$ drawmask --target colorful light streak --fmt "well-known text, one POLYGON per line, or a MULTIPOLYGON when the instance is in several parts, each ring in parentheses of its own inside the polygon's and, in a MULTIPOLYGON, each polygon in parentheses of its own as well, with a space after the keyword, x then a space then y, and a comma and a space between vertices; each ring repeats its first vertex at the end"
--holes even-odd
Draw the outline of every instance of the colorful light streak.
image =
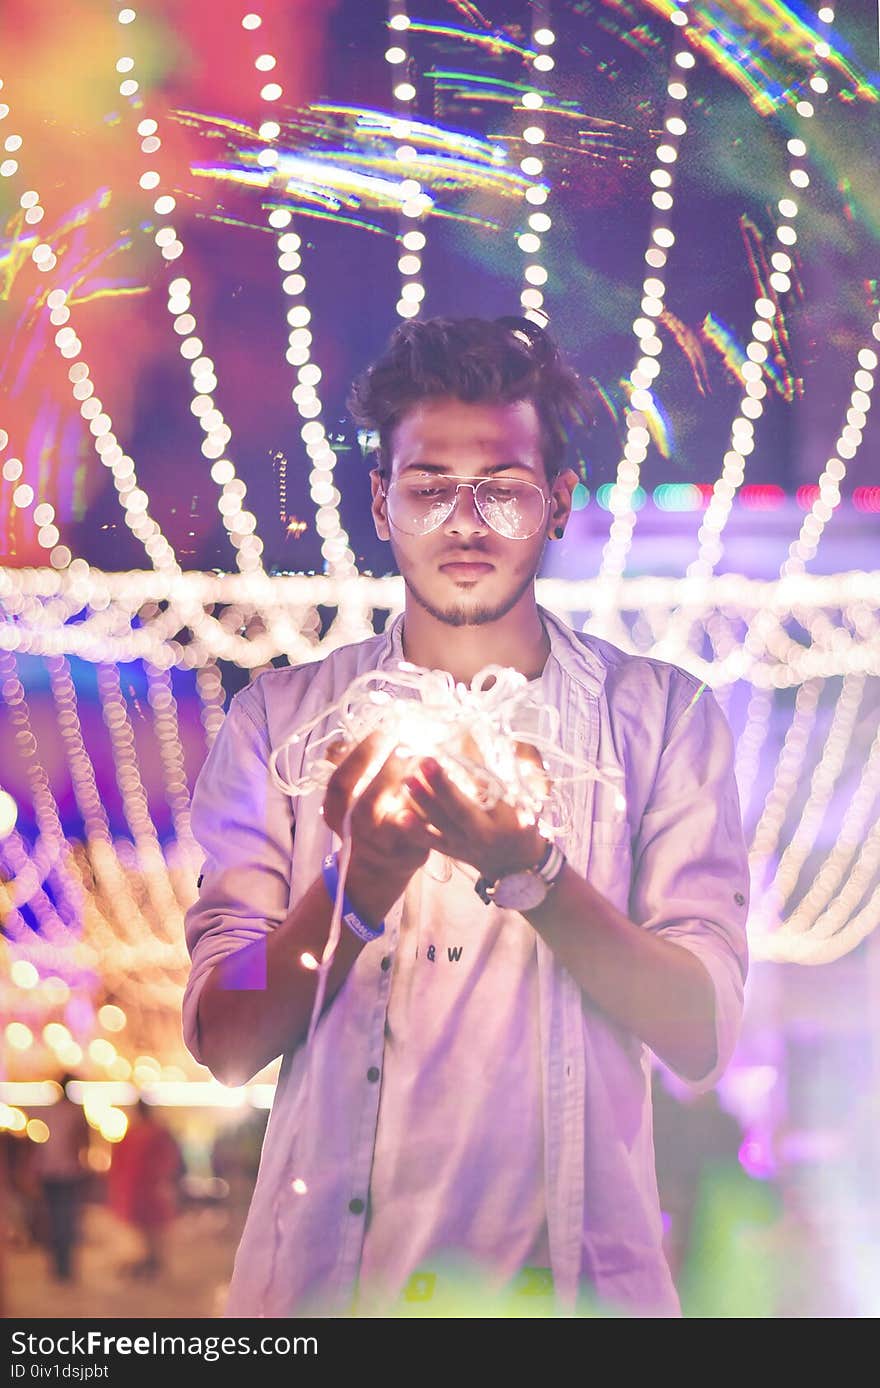
MULTIPOLYGON (((337 149, 322 147, 319 155, 282 148, 276 141, 277 160, 271 168, 259 167, 260 146, 235 151, 231 158, 193 163, 192 170, 196 176, 294 195, 332 210, 366 207, 389 211, 400 208, 402 183, 415 174, 429 199, 439 191, 482 191, 488 195, 509 199, 521 199, 529 181, 506 163, 506 155, 497 143, 469 139, 456 132, 409 121, 405 144, 416 152, 411 162, 398 157, 400 142, 391 131, 395 118, 373 111, 322 107, 348 116, 352 122, 345 133, 349 143, 337 149), (380 133, 385 144, 376 141, 380 133)), ((190 116, 191 124, 208 131, 217 118, 190 116)))
MULTIPOLYGON (((791 82, 791 67, 803 69, 801 85, 805 84, 819 51, 828 69, 849 85, 855 98, 872 102, 880 100, 880 87, 850 60, 842 36, 816 24, 811 14, 776 0, 724 0, 724 4, 701 1, 688 5, 691 16, 690 43, 721 73, 744 92, 755 109, 762 115, 771 115, 781 107, 794 104, 799 95, 798 85, 791 82)), ((668 20, 679 7, 676 0, 645 0, 649 8, 668 20)))
POLYGON ((433 24, 411 20, 407 30, 412 33, 420 33, 455 39, 475 45, 494 56, 516 56, 524 62, 532 62, 540 50, 519 44, 512 40, 504 38, 496 32, 489 34, 476 32, 460 27, 433 24))

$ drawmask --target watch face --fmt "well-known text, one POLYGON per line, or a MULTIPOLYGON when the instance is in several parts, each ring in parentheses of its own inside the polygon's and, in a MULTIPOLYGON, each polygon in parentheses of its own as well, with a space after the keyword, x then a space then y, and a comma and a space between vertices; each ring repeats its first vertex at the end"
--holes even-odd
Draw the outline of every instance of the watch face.
POLYGON ((543 880, 533 872, 527 871, 508 875, 499 880, 492 898, 493 903, 499 907, 523 910, 534 908, 544 900, 548 889, 543 880))

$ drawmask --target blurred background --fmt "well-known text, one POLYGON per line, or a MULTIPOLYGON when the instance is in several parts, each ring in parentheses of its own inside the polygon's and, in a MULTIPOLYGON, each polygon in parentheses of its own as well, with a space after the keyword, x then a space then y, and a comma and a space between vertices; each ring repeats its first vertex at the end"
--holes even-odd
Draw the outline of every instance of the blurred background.
POLYGON ((348 386, 404 317, 523 313, 548 326, 595 395, 595 421, 569 440, 581 479, 565 541, 550 548, 538 598, 575 626, 689 668, 714 689, 732 724, 752 868, 752 966, 741 1047, 717 1092, 695 1101, 659 1068, 655 1077, 657 1156, 670 1259, 690 1316, 867 1316, 880 1310, 880 1218, 874 1177, 880 1146, 880 766, 880 434, 874 385, 880 349, 877 12, 871 0, 820 6, 775 0, 581 0, 479 4, 464 0, 266 0, 264 4, 11 0, 0 19, 0 1124, 4 1316, 219 1315, 273 1094, 272 1067, 241 1090, 223 1089, 185 1052, 178 1013, 188 964, 182 929, 201 861, 189 824, 190 791, 232 694, 267 666, 305 661, 383 628, 404 595, 369 517, 369 448, 344 411, 348 386))

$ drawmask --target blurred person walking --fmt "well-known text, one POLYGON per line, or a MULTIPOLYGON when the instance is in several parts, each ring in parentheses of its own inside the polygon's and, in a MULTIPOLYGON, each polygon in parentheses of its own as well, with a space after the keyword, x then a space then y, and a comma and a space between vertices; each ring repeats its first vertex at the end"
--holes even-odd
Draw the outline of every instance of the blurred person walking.
POLYGON ((70 1098, 68 1088, 74 1076, 65 1073, 59 1082, 63 1094, 48 1116, 49 1137, 36 1148, 35 1168, 43 1203, 43 1226, 55 1276, 60 1281, 69 1282, 74 1278, 74 1251, 80 1239, 80 1212, 86 1177, 84 1161, 88 1146, 89 1128, 82 1107, 70 1098))
POLYGON ((183 1169, 182 1153, 175 1139, 144 1100, 139 1100, 125 1136, 114 1149, 108 1180, 108 1200, 111 1211, 121 1220, 135 1230, 142 1240, 143 1256, 125 1269, 130 1275, 153 1278, 163 1270, 165 1231, 177 1213, 177 1184, 183 1169))

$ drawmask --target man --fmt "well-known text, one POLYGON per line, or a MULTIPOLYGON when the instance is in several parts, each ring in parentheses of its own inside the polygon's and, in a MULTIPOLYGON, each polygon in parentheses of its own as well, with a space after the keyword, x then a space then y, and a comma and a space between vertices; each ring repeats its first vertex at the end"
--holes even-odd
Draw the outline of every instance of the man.
POLYGON ((712 696, 685 672, 573 631, 536 603, 534 585, 546 541, 563 535, 578 475, 564 464, 566 426, 579 402, 578 382, 545 333, 526 319, 434 320, 399 326, 386 355, 357 382, 350 404, 359 422, 379 432, 379 466, 371 473, 373 521, 405 580, 405 610, 383 635, 334 651, 318 664, 265 672, 235 698, 195 789, 192 824, 207 854, 200 897, 186 918, 193 967, 183 1007, 189 1049, 225 1083, 241 1083, 281 1053, 283 1061, 255 1193, 236 1262, 229 1309, 233 1315, 369 1314, 401 1308, 431 1313, 430 1297, 448 1294, 456 1273, 478 1274, 487 1289, 547 1290, 563 1313, 585 1296, 620 1312, 677 1316, 678 1303, 663 1253, 651 1138, 650 1050, 699 1090, 715 1084, 735 1046, 746 971, 747 870, 727 726, 712 696), (290 803, 266 769, 271 750, 340 698, 356 675, 404 660, 468 681, 489 662, 515 668, 561 716, 561 745, 588 766, 617 767, 625 780, 626 813, 606 786, 586 777, 573 785, 570 829, 559 855, 505 803, 484 811, 464 797, 434 764, 391 753, 373 775, 377 736, 340 750, 330 786, 290 803), (327 1001, 308 1055, 304 1043, 317 985, 302 956, 321 957, 331 921, 334 865, 321 869, 350 820, 351 858, 345 889, 347 920, 328 978, 327 1001), (425 869, 431 849, 454 864, 449 877, 425 869), (401 813, 385 816, 389 790, 405 797, 401 813))

